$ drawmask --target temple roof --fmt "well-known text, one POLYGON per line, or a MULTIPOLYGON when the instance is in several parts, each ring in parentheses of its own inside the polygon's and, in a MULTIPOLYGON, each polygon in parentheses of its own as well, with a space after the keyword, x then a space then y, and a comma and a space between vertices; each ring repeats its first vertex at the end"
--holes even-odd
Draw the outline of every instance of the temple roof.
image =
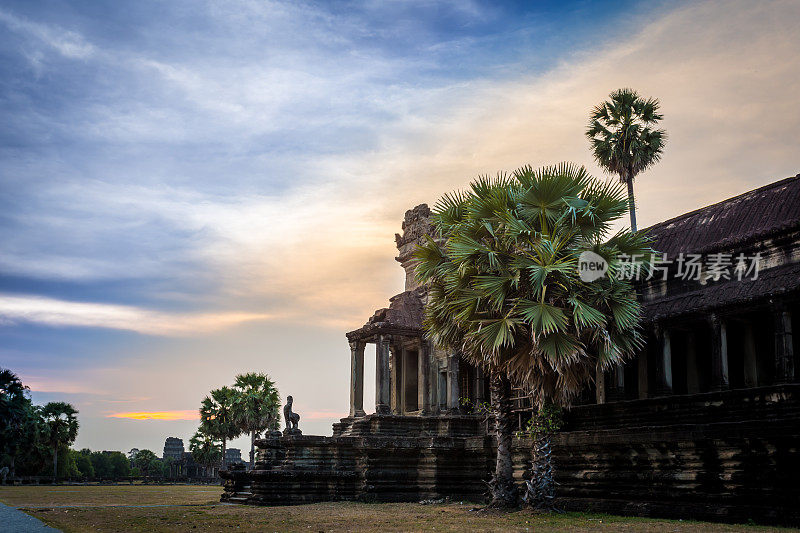
POLYGON ((412 336, 420 336, 422 332, 422 323, 424 312, 423 298, 425 289, 420 288, 403 292, 391 298, 389 307, 377 310, 364 326, 346 334, 349 341, 366 340, 378 334, 390 334, 412 336))
MULTIPOLYGON (((655 225, 645 230, 654 240, 653 248, 667 254, 667 260, 675 261, 679 253, 706 254, 712 252, 737 253, 749 250, 746 256, 752 256, 755 251, 768 253, 770 246, 793 247, 797 237, 780 239, 769 245, 770 239, 800 231, 800 178, 799 174, 655 225)), ((708 281, 704 283, 672 280, 667 284, 666 295, 644 296, 643 309, 646 320, 654 320, 692 313, 701 313, 724 307, 741 306, 754 301, 800 291, 800 263, 791 261, 792 252, 787 248, 763 265, 757 279, 708 281)))
POLYGON ((654 239, 654 248, 672 259, 680 253, 700 253, 731 248, 788 229, 800 227, 800 174, 798 174, 720 202, 654 225, 644 230, 654 239))

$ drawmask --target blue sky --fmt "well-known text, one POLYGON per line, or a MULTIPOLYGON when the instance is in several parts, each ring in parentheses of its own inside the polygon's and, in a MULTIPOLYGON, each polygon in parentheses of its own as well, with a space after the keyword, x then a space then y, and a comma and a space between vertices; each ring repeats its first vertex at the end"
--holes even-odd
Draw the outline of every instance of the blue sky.
POLYGON ((662 100, 670 142, 663 162, 636 183, 642 223, 653 223, 800 171, 796 153, 798 69, 797 3, 787 2, 421 2, 242 2, 4 2, 0 8, 0 330, 0 365, 19 371, 38 401, 61 398, 77 404, 83 428, 77 445, 103 449, 160 448, 166 436, 190 437, 196 421, 142 421, 108 417, 119 412, 192 411, 209 389, 231 382, 235 373, 257 369, 274 375, 283 394, 293 394, 307 432, 325 434, 347 407, 348 348, 344 336, 402 288, 403 273, 394 261, 393 237, 407 209, 463 185, 480 173, 572 160, 595 171, 582 132, 589 109, 616 87, 629 86, 662 100))

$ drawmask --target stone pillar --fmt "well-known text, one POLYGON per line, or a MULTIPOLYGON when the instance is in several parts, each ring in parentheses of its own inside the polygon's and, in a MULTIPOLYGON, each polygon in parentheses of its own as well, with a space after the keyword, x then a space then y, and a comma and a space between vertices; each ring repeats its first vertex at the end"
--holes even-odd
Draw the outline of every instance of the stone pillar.
POLYGON ((775 337, 775 383, 792 383, 795 377, 791 315, 790 312, 783 303, 776 303, 773 309, 775 337))
POLYGON ((724 320, 715 313, 710 318, 712 333, 711 366, 711 391, 727 390, 729 386, 728 357, 726 326, 724 320))
POLYGON ((692 331, 688 331, 686 339, 686 351, 687 373, 687 394, 696 394, 700 392, 699 368, 697 362, 697 351, 695 335, 692 331))
POLYGON ((618 401, 626 399, 625 398, 624 364, 615 365, 607 374, 606 389, 606 401, 618 401))
POLYGON ((350 342, 351 356, 351 376, 350 399, 350 417, 361 417, 365 416, 365 412, 363 408, 364 364, 364 357, 365 343, 361 342, 350 342))
POLYGON ((602 404, 606 403, 605 371, 604 373, 598 365, 595 372, 596 398, 596 404, 602 404))
POLYGON ((744 387, 757 387, 759 384, 757 358, 754 333, 751 321, 747 320, 743 325, 744 331, 744 344, 743 348, 744 356, 744 387))
POLYGON ((447 406, 448 412, 457 413, 460 409, 460 395, 459 368, 460 356, 457 352, 456 354, 451 354, 448 359, 448 385, 447 406))
POLYGON ((389 344, 390 360, 390 411, 394 414, 402 414, 402 392, 401 388, 402 384, 402 351, 395 343, 389 344))
POLYGON ((376 413, 381 414, 390 414, 390 382, 389 359, 389 347, 391 340, 390 336, 381 335, 377 337, 376 348, 376 413))
POLYGON ((474 400, 476 407, 482 403, 486 401, 485 380, 483 371, 480 367, 476 367, 475 370, 475 385, 474 383, 475 396, 474 400))
POLYGON ((418 407, 422 415, 426 415, 430 413, 431 408, 430 403, 430 355, 429 344, 421 336, 418 340, 418 407))
POLYGON ((659 340, 660 349, 654 361, 655 381, 655 396, 661 396, 672 394, 672 368, 671 345, 670 331, 662 326, 658 326, 656 332, 657 337, 659 340))

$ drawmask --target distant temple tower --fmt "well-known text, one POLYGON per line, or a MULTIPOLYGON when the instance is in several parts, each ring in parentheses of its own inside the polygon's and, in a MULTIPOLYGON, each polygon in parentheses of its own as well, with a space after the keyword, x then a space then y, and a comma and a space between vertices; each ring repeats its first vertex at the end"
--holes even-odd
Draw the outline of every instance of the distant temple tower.
POLYGON ((163 459, 172 459, 176 461, 182 459, 184 452, 184 445, 182 439, 175 437, 168 437, 165 441, 163 452, 163 459))

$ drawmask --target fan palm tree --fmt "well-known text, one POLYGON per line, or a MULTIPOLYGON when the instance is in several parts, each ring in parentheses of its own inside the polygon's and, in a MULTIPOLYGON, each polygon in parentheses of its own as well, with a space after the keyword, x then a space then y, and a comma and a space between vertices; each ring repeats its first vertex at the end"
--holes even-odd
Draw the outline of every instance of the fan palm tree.
POLYGON ((41 413, 46 429, 46 440, 53 452, 54 481, 57 477, 58 459, 58 451, 60 447, 68 447, 74 442, 78 434, 79 424, 77 418, 78 411, 70 404, 65 402, 49 402, 42 409, 41 413))
POLYGON ((617 174, 621 182, 627 186, 631 226, 633 232, 637 232, 633 183, 636 176, 660 160, 666 141, 666 130, 653 128, 664 118, 659 112, 660 103, 657 99, 640 97, 635 90, 624 88, 611 93, 608 100, 596 106, 592 111, 586 134, 590 141, 592 152, 597 163, 609 172, 617 174))
POLYGON ((280 397, 273 381, 266 374, 260 373, 237 374, 234 386, 236 396, 234 402, 234 419, 241 432, 249 434, 251 438, 250 459, 251 469, 254 464, 255 450, 255 440, 260 433, 267 430, 277 429, 279 418, 280 397))
POLYGON ((27 424, 31 418, 30 414, 36 412, 30 400, 26 396, 27 388, 22 382, 18 375, 8 369, 0 369, 0 445, 0 454, 7 454, 10 459, 10 476, 15 477, 15 460, 19 449, 25 439, 27 424))
POLYGON ((493 507, 514 506, 518 495, 512 477, 511 445, 513 422, 510 403, 511 385, 526 388, 539 408, 550 402, 566 407, 592 378, 597 368, 606 369, 634 353, 643 343, 638 327, 640 308, 631 282, 610 274, 590 283, 580 279, 577 262, 581 251, 592 250, 607 261, 613 274, 619 267, 618 255, 649 253, 645 237, 624 230, 607 239, 612 222, 624 215, 628 204, 620 183, 598 183, 582 168, 564 164, 537 170, 527 167, 496 178, 481 177, 473 181, 468 191, 445 195, 434 207, 433 222, 438 234, 437 240, 429 238, 415 253, 417 277, 430 288, 423 324, 432 340, 445 349, 458 351, 466 360, 491 374, 491 399, 497 442, 496 468, 490 485, 493 507))
POLYGON ((214 465, 218 464, 223 455, 221 443, 212 436, 205 432, 202 427, 190 438, 190 450, 195 461, 204 467, 207 475, 208 469, 214 465))
POLYGON ((209 435, 222 442, 222 451, 221 468, 225 470, 226 464, 225 454, 228 440, 235 438, 240 435, 241 431, 237 425, 234 416, 234 403, 236 399, 236 393, 232 388, 224 386, 211 391, 202 401, 200 409, 201 426, 209 435))

